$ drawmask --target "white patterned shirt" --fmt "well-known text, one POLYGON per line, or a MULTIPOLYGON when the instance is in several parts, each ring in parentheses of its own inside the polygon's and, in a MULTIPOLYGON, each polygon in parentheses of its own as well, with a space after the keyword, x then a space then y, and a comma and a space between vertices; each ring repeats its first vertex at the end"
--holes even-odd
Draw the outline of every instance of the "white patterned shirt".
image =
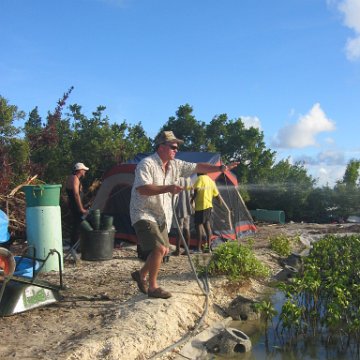
POLYGON ((197 164, 176 159, 169 161, 165 175, 162 166, 162 161, 157 153, 155 153, 141 160, 137 166, 135 172, 135 179, 132 189, 130 205, 130 214, 132 226, 140 220, 146 220, 155 222, 159 225, 166 223, 169 232, 171 228, 173 214, 172 203, 172 193, 167 193, 150 196, 140 194, 136 189, 141 186, 146 185, 172 185, 178 183, 180 177, 189 177, 195 170, 197 164))

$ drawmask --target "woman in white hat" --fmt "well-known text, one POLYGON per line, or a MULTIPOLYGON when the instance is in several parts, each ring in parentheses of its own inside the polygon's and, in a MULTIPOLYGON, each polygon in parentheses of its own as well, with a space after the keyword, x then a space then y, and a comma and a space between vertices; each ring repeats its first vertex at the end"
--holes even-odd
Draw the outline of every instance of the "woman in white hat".
POLYGON ((81 178, 84 177, 89 168, 82 163, 76 163, 73 168, 73 172, 68 178, 66 184, 66 192, 68 196, 68 202, 69 208, 71 212, 72 218, 71 230, 70 241, 71 246, 75 245, 79 238, 80 224, 83 219, 83 216, 87 214, 88 212, 83 205, 82 200, 82 185, 80 181, 81 178))

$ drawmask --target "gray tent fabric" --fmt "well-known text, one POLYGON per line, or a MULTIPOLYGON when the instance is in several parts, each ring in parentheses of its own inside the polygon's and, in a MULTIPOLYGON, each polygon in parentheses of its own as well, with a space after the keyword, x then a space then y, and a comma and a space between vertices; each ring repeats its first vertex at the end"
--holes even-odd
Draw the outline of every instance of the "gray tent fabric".
POLYGON ((191 204, 191 197, 193 192, 191 188, 192 186, 191 179, 189 178, 185 178, 181 177, 179 181, 179 186, 185 187, 185 190, 184 190, 178 194, 177 198, 175 201, 176 206, 175 211, 176 216, 179 218, 184 218, 186 217, 194 214, 194 210, 191 204))
MULTIPOLYGON (((116 238, 125 240, 137 243, 136 235, 130 221, 129 209, 132 185, 134 180, 134 174, 137 163, 143 158, 150 154, 138 154, 134 159, 126 163, 116 165, 104 174, 101 185, 93 202, 92 209, 100 209, 102 213, 113 216, 116 230, 116 238)), ((231 240, 235 240, 252 233, 256 232, 256 228, 254 224, 251 216, 237 189, 238 184, 236 177, 233 173, 229 171, 225 173, 213 173, 209 175, 216 183, 225 206, 220 207, 215 201, 214 204, 212 220, 213 240, 219 239, 223 241, 231 240)), ((200 152, 177 152, 177 158, 185 161, 196 162, 206 162, 219 165, 221 164, 221 158, 218 153, 200 152)), ((177 229, 172 228, 169 235, 171 244, 175 244, 177 229)), ((195 230, 193 224, 193 217, 191 217, 191 222, 192 234, 191 245, 195 245, 196 241, 195 230)), ((190 180, 193 185, 197 175, 194 173, 190 180)))

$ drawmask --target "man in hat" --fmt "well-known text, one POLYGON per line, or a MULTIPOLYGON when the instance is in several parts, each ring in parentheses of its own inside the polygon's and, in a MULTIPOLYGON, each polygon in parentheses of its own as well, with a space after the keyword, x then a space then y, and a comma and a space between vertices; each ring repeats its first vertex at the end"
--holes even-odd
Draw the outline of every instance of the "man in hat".
POLYGON ((68 196, 68 205, 71 212, 72 218, 71 226, 70 245, 73 246, 76 244, 79 238, 80 224, 84 216, 89 212, 85 208, 82 202, 82 189, 81 178, 84 177, 89 168, 82 163, 76 163, 73 168, 73 172, 68 178, 66 184, 66 192, 68 196))
POLYGON ((150 253, 141 269, 132 273, 132 278, 136 281, 140 291, 152 298, 161 298, 166 299, 171 297, 171 293, 158 286, 157 279, 163 257, 169 253, 169 240, 168 236, 171 226, 173 213, 172 206, 172 196, 181 192, 185 188, 178 185, 180 177, 188 177, 193 173, 209 173, 230 170, 236 167, 240 163, 234 162, 227 166, 223 165, 219 166, 206 163, 191 163, 174 158, 183 140, 177 139, 172 131, 164 131, 156 138, 156 149, 155 153, 143 159, 136 168, 130 203, 130 211, 131 221, 136 233, 142 251, 150 253))

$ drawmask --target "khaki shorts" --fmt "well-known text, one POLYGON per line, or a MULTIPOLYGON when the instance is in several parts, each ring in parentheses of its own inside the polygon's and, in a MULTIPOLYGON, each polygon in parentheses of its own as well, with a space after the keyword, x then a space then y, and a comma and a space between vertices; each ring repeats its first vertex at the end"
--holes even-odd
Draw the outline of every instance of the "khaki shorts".
POLYGON ((150 221, 144 220, 140 220, 133 225, 138 239, 138 243, 143 251, 151 251, 157 246, 163 245, 169 249, 169 241, 167 227, 165 222, 161 227, 156 223, 150 221))

